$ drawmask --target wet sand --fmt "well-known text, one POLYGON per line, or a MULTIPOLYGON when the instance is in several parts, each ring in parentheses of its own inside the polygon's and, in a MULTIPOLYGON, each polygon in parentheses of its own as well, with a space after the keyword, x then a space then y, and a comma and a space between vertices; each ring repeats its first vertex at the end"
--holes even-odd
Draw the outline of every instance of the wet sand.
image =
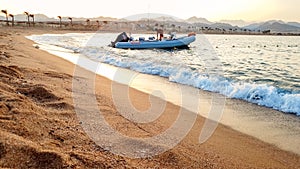
MULTIPOLYGON (((73 77, 75 66, 69 62, 32 46, 33 42, 24 38, 25 35, 47 33, 57 33, 49 30, 28 30, 0 28, 0 130, 0 167, 7 168, 113 168, 244 168, 300 168, 300 156, 259 140, 253 137, 234 130, 224 125, 219 125, 210 139, 203 144, 199 144, 199 132, 205 121, 204 117, 198 116, 194 125, 188 134, 178 145, 164 153, 150 158, 142 158, 134 159, 114 154, 107 149, 96 144, 85 132, 82 127, 82 123, 76 114, 72 96, 72 85, 73 79, 86 79, 82 76, 73 77)), ((134 123, 121 116, 114 104, 111 91, 112 85, 119 85, 104 77, 97 76, 95 80, 96 98, 99 107, 104 114, 106 121, 116 130, 125 135, 135 137, 150 137, 165 131, 176 120, 176 116, 181 108, 171 103, 166 104, 163 115, 153 122, 146 124, 134 123)), ((149 95, 134 89, 130 89, 130 97, 134 106, 140 110, 146 110, 149 106, 149 95)), ((247 104, 231 100, 230 104, 247 104)), ((259 110, 259 106, 251 105, 247 109, 254 107, 259 110)), ((272 111, 267 108, 263 111, 272 111)))

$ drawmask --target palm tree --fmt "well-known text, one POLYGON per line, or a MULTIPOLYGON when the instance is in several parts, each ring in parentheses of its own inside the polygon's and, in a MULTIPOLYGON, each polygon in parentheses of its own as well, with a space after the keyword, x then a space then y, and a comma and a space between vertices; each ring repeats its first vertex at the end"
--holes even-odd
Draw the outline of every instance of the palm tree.
POLYGON ((8 14, 7 10, 2 10, 0 11, 6 15, 6 24, 9 25, 8 20, 8 14))
POLYGON ((73 27, 72 18, 70 17, 67 18, 70 20, 71 27, 73 27))
POLYGON ((24 13, 27 17, 29 27, 30 27, 30 23, 29 16, 30 15, 28 11, 27 13, 26 10, 24 13))
POLYGON ((61 21, 62 17, 60 16, 56 16, 59 18, 60 22, 60 29, 62 26, 62 22, 61 21))
POLYGON ((13 14, 9 14, 9 15, 12 19, 12 26, 14 26, 14 15, 13 14))
POLYGON ((33 27, 35 23, 34 18, 34 14, 30 14, 29 17, 31 17, 33 21, 33 27))

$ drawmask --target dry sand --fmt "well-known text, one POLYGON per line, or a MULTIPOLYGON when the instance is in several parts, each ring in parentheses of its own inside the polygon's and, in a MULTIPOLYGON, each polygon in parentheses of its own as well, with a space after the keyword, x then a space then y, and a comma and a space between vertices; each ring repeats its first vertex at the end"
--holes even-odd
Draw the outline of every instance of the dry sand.
MULTIPOLYGON (((55 33, 48 30, 28 30, 0 28, 0 167, 7 168, 300 168, 300 156, 290 152, 284 151, 274 146, 234 130, 223 125, 219 125, 212 137, 202 145, 198 143, 199 132, 205 119, 199 116, 194 126, 185 139, 174 148, 162 154, 149 158, 132 159, 116 155, 95 144, 87 135, 82 128, 74 110, 72 95, 72 77, 74 69, 74 65, 60 58, 33 47, 33 42, 23 37, 26 35, 44 33, 55 33)), ((112 82, 105 78, 98 76, 96 80, 96 95, 101 110, 105 111, 105 117, 111 125, 122 133, 131 136, 151 136, 159 133, 167 128, 175 118, 174 114, 178 113, 180 107, 168 103, 164 114, 156 121, 150 124, 137 124, 124 119, 117 111, 112 101, 111 92, 112 82)), ((134 105, 139 109, 144 110, 149 106, 148 95, 131 88, 130 94, 134 105)), ((74 77, 79 79, 85 77, 74 77)))

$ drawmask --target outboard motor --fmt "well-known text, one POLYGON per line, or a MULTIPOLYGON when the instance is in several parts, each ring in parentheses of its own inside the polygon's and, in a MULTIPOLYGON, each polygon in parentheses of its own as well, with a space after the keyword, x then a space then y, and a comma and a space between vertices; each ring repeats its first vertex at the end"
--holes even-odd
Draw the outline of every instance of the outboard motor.
POLYGON ((176 32, 171 32, 170 35, 170 39, 172 40, 176 39, 176 32))
POLYGON ((148 38, 150 40, 155 40, 155 37, 153 36, 148 38))
POLYGON ((143 37, 139 37, 139 41, 145 41, 145 38, 143 37))
POLYGON ((111 42, 111 46, 114 47, 116 46, 114 45, 118 42, 128 42, 129 40, 129 38, 125 32, 124 32, 120 34, 119 34, 114 42, 111 42))

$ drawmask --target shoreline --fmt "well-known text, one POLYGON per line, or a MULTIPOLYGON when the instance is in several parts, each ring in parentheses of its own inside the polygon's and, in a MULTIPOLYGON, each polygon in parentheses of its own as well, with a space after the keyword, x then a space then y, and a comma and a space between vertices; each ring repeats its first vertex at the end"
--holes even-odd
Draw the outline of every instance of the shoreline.
MULTIPOLYGON (((101 164, 96 162, 102 161, 107 166, 118 166, 125 163, 129 168, 134 166, 153 167, 157 164, 161 167, 172 168, 191 166, 202 168, 212 167, 235 168, 264 167, 277 168, 299 168, 299 155, 281 150, 274 146, 231 129, 223 125, 219 125, 215 133, 208 141, 203 144, 198 143, 199 130, 202 126, 204 121, 203 117, 198 116, 194 126, 186 138, 178 145, 175 148, 168 151, 151 159, 130 159, 114 155, 108 152, 96 151, 95 146, 81 129, 79 124, 72 109, 72 100, 70 88, 74 65, 58 57, 34 48, 29 40, 25 39, 24 35, 36 33, 40 31, 23 31, 17 30, 13 35, 9 35, 7 40, 14 50, 8 50, 7 55, 12 55, 2 63, 6 68, 23 69, 27 71, 18 71, 23 73, 23 77, 20 81, 24 80, 31 83, 28 88, 34 88, 35 83, 40 83, 48 94, 53 97, 52 100, 39 103, 38 100, 28 99, 21 96, 21 103, 24 99, 34 107, 44 119, 49 119, 48 127, 59 126, 51 132, 47 129, 41 128, 44 124, 38 123, 40 119, 33 120, 33 126, 28 128, 29 134, 21 134, 17 132, 12 132, 10 128, 6 128, 4 133, 2 124, 0 130, 1 135, 0 146, 0 150, 4 149, 6 153, 4 157, 0 156, 0 167, 13 166, 13 159, 7 158, 14 153, 9 153, 6 149, 13 149, 5 140, 13 139, 11 146, 18 142, 22 142, 27 147, 34 147, 35 152, 41 153, 47 150, 51 150, 53 156, 62 160, 61 164, 65 164, 86 167, 95 167, 101 164), (40 130, 39 134, 44 133, 45 138, 38 137, 36 133, 31 132, 32 127, 40 130), (58 96, 62 100, 57 100, 51 93, 58 96), (83 136, 85 141, 81 139, 77 140, 79 136, 83 136), (102 159, 94 158, 95 155, 102 157, 102 159), (70 123, 66 117, 72 117, 70 123), (72 129, 77 128, 79 132, 72 131, 72 129), (83 163, 84 159, 87 161, 88 165, 83 163), (49 113, 55 116, 49 118, 49 113), (69 137, 67 133, 71 133, 72 138, 69 137), (59 146, 63 150, 58 150, 59 146), (84 149, 92 151, 86 152, 84 149), (60 119, 66 119, 64 122, 60 119), (74 158, 78 160, 69 160, 74 158), (284 161, 281 157, 285 157, 284 161)), ((141 128, 149 134, 154 135, 167 127, 165 124, 172 124, 172 114, 166 113, 166 115, 162 116, 154 126, 141 124, 137 126, 125 121, 122 117, 118 116, 111 100, 111 86, 112 82, 106 78, 97 76, 96 84, 97 88, 97 99, 101 101, 102 108, 108 113, 107 118, 112 125, 123 133, 129 135, 135 135, 137 131, 141 133, 141 128), (123 130, 124 126, 126 126, 128 130, 123 130)), ((135 105, 140 109, 144 109, 148 107, 148 101, 149 95, 134 89, 130 89, 135 105)), ((9 98, 16 88, 13 84, 8 84, 9 88, 2 81, 0 90, 5 90, 9 98)), ((177 112, 179 107, 168 102, 166 112, 177 112)), ((18 119, 24 111, 30 114, 31 110, 24 106, 14 118, 18 119)), ((24 95, 27 91, 20 90, 20 85, 17 89, 24 95)), ((31 158, 30 153, 24 152, 25 156, 31 158)), ((24 124, 31 124, 25 119, 24 124)), ((27 165, 20 160, 19 164, 27 165)), ((42 29, 39 33, 46 33, 42 29)), ((20 127, 20 124, 14 127, 20 127)), ((36 114, 32 112, 32 116, 36 114)))
MULTIPOLYGON (((265 106, 261 106, 242 100, 230 98, 226 98, 227 104, 222 107, 223 112, 218 120, 218 122, 245 134, 252 136, 268 143, 273 144, 282 149, 285 150, 300 154, 300 141, 293 141, 300 139, 297 135, 300 131, 300 121, 299 117, 293 114, 282 112, 265 106), (296 133, 295 135, 289 133, 291 133, 296 133)), ((53 48, 39 44, 40 49, 44 50, 86 69, 112 80, 116 80, 114 75, 116 71, 122 74, 121 77, 134 77, 130 83, 130 86, 140 91, 150 94, 155 90, 163 92, 164 96, 160 98, 191 111, 205 118, 209 116, 210 109, 217 106, 211 103, 214 98, 221 98, 226 96, 215 93, 205 91, 193 87, 170 82, 164 78, 145 74, 138 73, 134 71, 97 62, 87 59, 83 56, 76 54, 61 52, 64 48, 57 47, 53 48), (188 98, 194 102, 182 103, 182 99, 181 95, 183 89, 188 93, 198 93, 197 95, 191 94, 193 95, 186 94, 188 98), (200 111, 195 107, 200 103, 200 111), (98 67, 97 72, 91 67, 98 67), (204 103, 207 105, 202 108, 204 103), (96 66, 87 66, 89 65, 98 65, 96 66), (104 73, 109 71, 109 74, 104 73), (78 60, 82 60, 79 63, 78 60), (81 66, 80 63, 84 63, 81 66)), ((122 80, 117 82, 127 85, 126 84, 122 80)))

